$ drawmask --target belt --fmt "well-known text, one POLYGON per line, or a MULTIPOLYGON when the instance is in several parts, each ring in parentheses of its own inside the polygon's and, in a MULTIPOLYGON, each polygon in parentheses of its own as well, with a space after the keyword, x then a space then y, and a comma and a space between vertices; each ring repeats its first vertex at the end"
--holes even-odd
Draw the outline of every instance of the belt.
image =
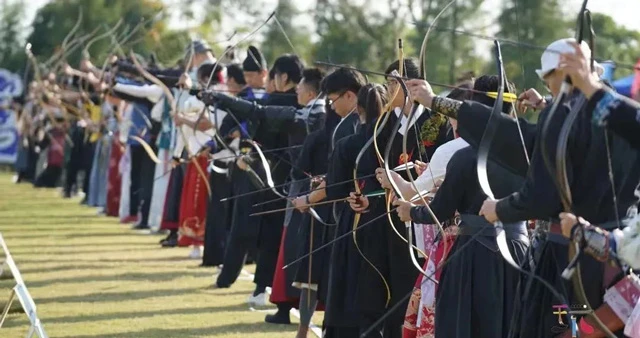
MULTIPOLYGON (((561 227, 561 223, 551 223, 549 228, 549 232, 547 234, 547 241, 548 241, 566 246, 569 244, 569 239, 563 236, 561 227)), ((599 227, 606 230, 610 231, 619 228, 617 221, 612 221, 596 225, 599 227)))
MULTIPOLYGON (((484 217, 476 215, 462 214, 461 217, 461 222, 459 226, 458 235, 463 236, 473 236, 482 233, 477 237, 496 237, 498 233, 498 229, 492 224, 486 221, 484 217)), ((503 228, 507 239, 517 240, 529 243, 527 227, 527 222, 517 222, 513 223, 503 224, 503 228)))

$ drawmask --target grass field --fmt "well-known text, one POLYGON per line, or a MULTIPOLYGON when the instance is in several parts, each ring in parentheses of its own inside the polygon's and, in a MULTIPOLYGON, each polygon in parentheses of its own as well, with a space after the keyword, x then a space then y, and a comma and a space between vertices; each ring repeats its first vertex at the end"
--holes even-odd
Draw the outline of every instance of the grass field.
MULTIPOLYGON (((294 337, 296 325, 268 325, 263 322, 265 312, 250 312, 245 300, 255 285, 247 278, 239 281, 230 289, 216 290, 210 288, 214 269, 197 267, 200 261, 187 259, 188 248, 161 249, 157 243, 161 237, 135 232, 111 218, 95 216, 95 209, 80 206, 77 199, 62 200, 57 190, 36 190, 30 184, 13 185, 10 173, 0 173, 0 229, 35 302, 39 316, 49 337, 94 337, 240 337, 247 338, 270 337, 294 337)), ((29 325, 26 315, 20 312, 13 312, 0 330, 0 337, 25 337, 29 325)), ((0 284, 0 307, 9 295, 12 281, 2 280, 0 284)), ((321 322, 319 318, 314 318, 315 323, 321 322)))

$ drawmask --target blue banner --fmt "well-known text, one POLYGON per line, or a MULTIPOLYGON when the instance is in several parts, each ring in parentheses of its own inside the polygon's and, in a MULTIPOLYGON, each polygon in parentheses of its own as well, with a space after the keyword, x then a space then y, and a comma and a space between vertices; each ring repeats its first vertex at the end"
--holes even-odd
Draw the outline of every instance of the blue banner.
POLYGON ((0 107, 0 164, 12 164, 16 162, 18 147, 18 135, 16 127, 16 114, 11 110, 0 107))

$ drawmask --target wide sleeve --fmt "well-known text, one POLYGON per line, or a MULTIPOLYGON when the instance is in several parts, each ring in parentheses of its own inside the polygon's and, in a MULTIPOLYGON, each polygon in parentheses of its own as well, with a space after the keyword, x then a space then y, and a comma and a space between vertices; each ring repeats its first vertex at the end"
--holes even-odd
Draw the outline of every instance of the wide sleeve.
POLYGON ((297 160, 295 164, 297 165, 291 167, 291 177, 295 180, 302 180, 306 178, 305 172, 311 172, 312 170, 311 166, 313 162, 313 156, 318 154, 314 151, 315 145, 317 141, 316 133, 315 133, 308 136, 305 140, 297 160))
POLYGON ((113 90, 114 90, 121 94, 147 100, 153 103, 157 103, 163 95, 162 89, 156 85, 142 85, 142 86, 127 84, 118 83, 114 85, 113 90))
MULTIPOLYGON (((472 158, 465 156, 464 152, 458 151, 452 157, 447 166, 445 179, 436 194, 433 200, 429 205, 438 220, 443 220, 452 218, 460 205, 464 195, 465 190, 468 189, 470 175, 474 174, 471 169, 473 166, 472 158)), ((434 224, 435 221, 429 212, 426 206, 417 206, 412 208, 411 213, 412 220, 417 223, 428 224, 434 224)))
POLYGON ((595 125, 608 128, 631 144, 635 149, 640 149, 640 104, 613 92, 609 90, 599 90, 590 99, 587 106, 587 111, 592 113, 592 120, 595 125))
POLYGON ((332 200, 346 197, 353 188, 353 171, 355 156, 349 156, 350 151, 348 146, 350 141, 354 141, 354 137, 348 137, 343 139, 342 139, 336 144, 335 148, 330 157, 328 170, 326 178, 327 186, 326 188, 327 200, 332 200))
POLYGON ((437 181, 445 177, 448 164, 455 153, 462 148, 469 145, 463 140, 458 140, 450 141, 437 148, 430 161, 427 168, 415 181, 415 185, 420 192, 431 190, 437 181))
MULTIPOLYGON (((550 174, 543 160, 541 148, 541 142, 536 142, 533 154, 531 160, 531 164, 525 180, 520 190, 503 199, 499 200, 496 206, 496 211, 499 219, 505 223, 509 223, 533 219, 537 219, 546 220, 552 217, 556 217, 562 209, 559 195, 553 179, 550 174)), ((555 159, 555 144, 557 144, 558 136, 564 119, 561 113, 558 113, 553 116, 557 120, 550 123, 550 130, 544 143, 549 147, 548 152, 551 159, 555 159)))
POLYGON ((501 113, 499 116, 491 117, 491 107, 472 101, 465 101, 460 107, 457 114, 458 122, 458 127, 457 131, 460 136, 477 150, 478 149, 488 123, 498 123, 496 135, 491 145, 489 158, 512 172, 521 176, 525 176, 528 170, 527 158, 524 153, 525 149, 529 155, 534 149, 536 130, 536 125, 530 123, 523 119, 517 121, 508 115, 501 113), (522 132, 522 139, 518 126, 519 125, 522 132))

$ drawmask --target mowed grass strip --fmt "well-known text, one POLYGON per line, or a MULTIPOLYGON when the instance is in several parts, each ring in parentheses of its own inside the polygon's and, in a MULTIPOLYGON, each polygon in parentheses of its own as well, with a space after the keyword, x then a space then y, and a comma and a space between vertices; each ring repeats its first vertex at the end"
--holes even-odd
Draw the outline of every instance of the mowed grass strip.
MULTIPOLYGON (((136 233, 113 218, 96 216, 95 209, 79 205, 77 199, 63 200, 55 189, 35 189, 29 184, 13 185, 10 173, 0 173, 0 230, 35 302, 39 317, 50 337, 100 338, 123 337, 240 337, 244 338, 291 337, 295 335, 296 325, 268 325, 263 322, 265 312, 250 312, 246 300, 255 285, 248 279, 239 280, 231 289, 210 289, 214 269, 197 267, 201 261, 187 259, 189 248, 161 249, 158 244, 160 236, 136 233)), ((0 330, 0 337, 20 337, 26 334, 29 324, 24 312, 12 312, 0 330)), ((0 306, 4 306, 14 282, 0 279, 0 306)), ((314 323, 321 323, 321 313, 314 318, 314 323)))

